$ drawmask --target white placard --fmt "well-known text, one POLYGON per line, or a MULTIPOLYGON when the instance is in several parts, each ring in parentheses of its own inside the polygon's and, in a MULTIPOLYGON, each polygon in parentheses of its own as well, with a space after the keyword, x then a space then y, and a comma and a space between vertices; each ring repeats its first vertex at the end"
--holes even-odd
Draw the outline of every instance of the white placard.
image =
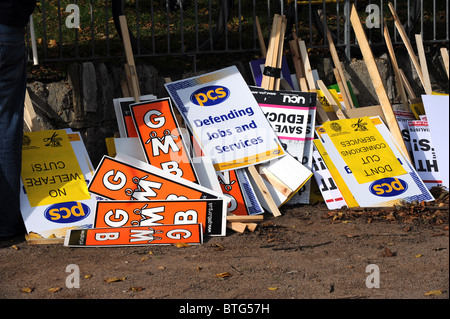
POLYGON ((165 84, 166 88, 199 144, 204 154, 211 158, 217 171, 225 171, 265 162, 286 155, 276 135, 253 96, 248 86, 236 67, 232 66, 218 71, 195 77, 165 84))

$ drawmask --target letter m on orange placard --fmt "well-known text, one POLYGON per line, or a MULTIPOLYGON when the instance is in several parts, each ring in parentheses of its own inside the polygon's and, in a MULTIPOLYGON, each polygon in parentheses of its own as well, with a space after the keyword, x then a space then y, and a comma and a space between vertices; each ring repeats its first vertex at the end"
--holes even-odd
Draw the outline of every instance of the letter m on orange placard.
POLYGON ((197 183, 198 179, 190 159, 186 144, 181 133, 169 99, 162 99, 152 101, 134 104, 130 106, 133 120, 135 124, 139 139, 148 163, 174 175, 197 183))

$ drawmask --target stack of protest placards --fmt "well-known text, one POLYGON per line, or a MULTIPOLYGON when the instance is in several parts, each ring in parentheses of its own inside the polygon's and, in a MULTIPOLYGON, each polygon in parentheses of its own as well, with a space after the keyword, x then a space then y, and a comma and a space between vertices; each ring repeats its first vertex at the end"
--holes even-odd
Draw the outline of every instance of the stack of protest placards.
POLYGON ((193 165, 182 134, 180 133, 176 119, 168 99, 163 99, 130 104, 130 113, 145 162, 119 152, 115 158, 105 156, 98 166, 88 188, 90 192, 105 198, 107 202, 98 202, 93 229, 72 231, 67 234, 65 244, 69 246, 110 246, 166 244, 175 243, 198 244, 202 243, 204 233, 213 236, 224 236, 226 229, 226 216, 228 200, 220 193, 199 184, 199 178, 193 165))
MULTIPOLYGON (((332 39, 330 48, 335 66, 336 84, 326 87, 311 68, 305 43, 296 38, 290 43, 297 77, 290 76, 286 59, 282 56, 285 24, 284 16, 275 16, 267 58, 251 64, 256 86, 249 86, 235 66, 165 84, 170 97, 159 99, 154 95, 140 96, 137 86, 132 98, 114 99, 120 138, 115 139, 115 156, 104 156, 94 172, 79 134, 62 130, 28 133, 24 135, 21 205, 27 229, 44 237, 65 237, 65 245, 72 247, 98 247, 171 244, 202 244, 204 236, 225 236, 227 227, 237 231, 252 229, 265 211, 279 217, 282 204, 310 204, 310 180, 312 175, 328 208, 337 209, 344 207, 383 207, 412 202, 432 201, 431 187, 448 185, 448 135, 441 132, 448 127, 448 96, 431 94, 426 84, 426 95, 403 102, 399 107, 392 107, 356 12, 352 7, 351 22, 380 102, 380 106, 360 107, 339 63, 332 39), (281 81, 284 88, 290 86, 301 90, 279 90, 281 81)), ((401 70, 396 70, 397 80, 403 82, 401 70)))

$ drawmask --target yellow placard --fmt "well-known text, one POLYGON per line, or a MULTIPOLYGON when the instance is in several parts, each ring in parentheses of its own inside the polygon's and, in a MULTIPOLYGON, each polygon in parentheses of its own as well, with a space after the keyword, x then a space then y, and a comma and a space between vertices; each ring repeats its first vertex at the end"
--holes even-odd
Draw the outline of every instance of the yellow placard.
POLYGON ((339 106, 340 105, 344 102, 343 99, 342 94, 335 89, 329 89, 329 91, 339 106))
POLYGON ((366 183, 384 178, 406 174, 407 173, 383 137, 368 116, 363 118, 345 119, 334 121, 330 121, 323 123, 323 128, 330 138, 334 145, 353 174, 358 183, 366 183))
POLYGON ((315 139, 313 142, 325 163, 327 167, 342 195, 348 207, 359 207, 358 203, 355 199, 353 195, 341 176, 324 147, 320 139, 315 139))
POLYGON ((422 102, 418 102, 420 103, 416 103, 410 104, 410 107, 416 119, 419 120, 421 115, 425 115, 425 111, 424 106, 422 102))
POLYGON ((74 201, 90 199, 90 197, 85 179, 77 160, 66 131, 62 130, 49 130, 24 133, 22 152, 22 169, 21 176, 31 207, 74 201))

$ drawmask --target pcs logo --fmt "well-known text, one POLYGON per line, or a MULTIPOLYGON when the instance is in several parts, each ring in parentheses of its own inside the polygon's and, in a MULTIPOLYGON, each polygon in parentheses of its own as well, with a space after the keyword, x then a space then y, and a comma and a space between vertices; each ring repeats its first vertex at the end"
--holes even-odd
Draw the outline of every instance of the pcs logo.
POLYGON ((230 95, 229 89, 223 86, 207 86, 200 89, 192 93, 190 98, 191 102, 199 106, 213 106, 221 103, 225 101, 230 95))
POLYGON ((44 215, 46 219, 52 222, 61 223, 71 223, 80 221, 87 217, 90 213, 90 208, 86 205, 82 203, 76 202, 72 202, 60 203, 52 205, 45 210, 44 215))
POLYGON ((377 196, 386 197, 391 197, 400 195, 404 193, 408 188, 408 184, 404 181, 398 178, 386 178, 375 181, 369 187, 369 191, 373 194, 377 196))

